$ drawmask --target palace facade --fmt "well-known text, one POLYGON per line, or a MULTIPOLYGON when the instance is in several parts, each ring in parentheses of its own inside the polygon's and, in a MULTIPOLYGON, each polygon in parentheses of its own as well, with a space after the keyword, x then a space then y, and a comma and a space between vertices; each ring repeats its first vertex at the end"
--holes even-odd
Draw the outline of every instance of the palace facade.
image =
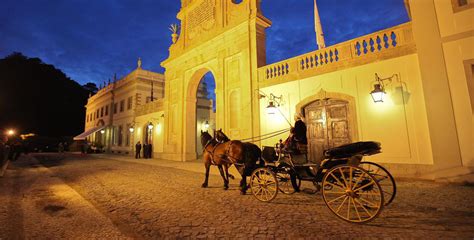
MULTIPOLYGON (((183 161, 196 159, 200 151, 198 137, 200 130, 207 128, 222 129, 232 139, 254 139, 259 146, 272 146, 286 135, 279 135, 261 141, 259 136, 266 135, 288 128, 295 113, 303 113, 307 126, 311 159, 318 159, 324 149, 355 141, 381 141, 383 152, 369 158, 386 166, 396 175, 434 179, 453 178, 472 173, 474 169, 474 27, 474 5, 473 1, 445 0, 405 1, 411 20, 407 23, 331 46, 322 43, 322 34, 318 35, 318 50, 268 65, 266 61, 265 29, 272 25, 261 11, 260 0, 225 1, 209 0, 182 0, 178 18, 181 22, 179 35, 174 32, 168 58, 160 64, 166 69, 164 76, 137 69, 129 87, 109 86, 92 97, 88 104, 86 130, 105 125, 105 134, 112 136, 110 151, 131 151, 130 143, 149 135, 153 143, 155 158, 183 161), (200 99, 198 87, 205 74, 212 74, 215 80, 216 106, 215 115, 202 118, 199 113, 200 99), (164 87, 163 94, 156 100, 148 103, 143 99, 148 91, 149 81, 156 81, 157 88, 164 87), (134 132, 120 141, 114 136, 121 136, 129 126, 134 126, 134 132), (113 106, 121 107, 123 101, 124 111, 118 111, 116 119, 111 113, 113 106), (109 106, 109 116, 102 116, 102 107, 109 106), (129 97, 138 101, 128 108, 129 97), (268 107, 276 107, 277 112, 267 113, 268 107), (204 121, 213 121, 208 126, 204 121), (374 97, 383 96, 383 100, 374 97)), ((322 30, 317 17, 315 23, 317 31, 322 30)))

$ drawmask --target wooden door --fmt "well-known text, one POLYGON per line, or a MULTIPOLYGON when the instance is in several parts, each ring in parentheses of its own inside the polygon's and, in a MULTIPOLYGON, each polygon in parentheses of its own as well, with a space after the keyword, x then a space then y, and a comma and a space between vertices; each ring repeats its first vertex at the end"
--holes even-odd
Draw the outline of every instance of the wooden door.
POLYGON ((327 99, 325 100, 318 100, 305 107, 305 115, 307 127, 308 149, 308 160, 315 163, 320 163, 323 158, 323 153, 326 149, 339 146, 351 142, 348 115, 348 102, 340 100, 327 99))

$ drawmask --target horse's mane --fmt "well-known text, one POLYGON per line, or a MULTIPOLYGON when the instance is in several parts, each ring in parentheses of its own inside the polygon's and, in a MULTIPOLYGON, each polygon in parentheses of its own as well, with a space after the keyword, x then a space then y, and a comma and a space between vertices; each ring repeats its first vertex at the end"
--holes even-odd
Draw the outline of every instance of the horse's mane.
POLYGON ((225 142, 230 141, 230 138, 226 137, 228 136, 224 134, 222 130, 217 130, 217 133, 219 136, 220 134, 223 139, 221 139, 225 142))

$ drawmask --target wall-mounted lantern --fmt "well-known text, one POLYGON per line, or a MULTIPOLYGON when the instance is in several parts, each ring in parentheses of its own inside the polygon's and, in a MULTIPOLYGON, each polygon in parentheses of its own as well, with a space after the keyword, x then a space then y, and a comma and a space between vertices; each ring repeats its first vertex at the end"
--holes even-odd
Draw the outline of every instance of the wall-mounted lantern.
POLYGON ((263 92, 259 90, 258 91, 259 95, 259 99, 267 98, 268 100, 268 105, 266 108, 266 113, 270 115, 275 115, 278 111, 282 117, 285 119, 290 126, 292 126, 290 122, 286 117, 280 110, 279 108, 282 104, 283 100, 283 95, 277 96, 272 93, 271 93, 268 95, 263 92))
POLYGON ((380 78, 376 72, 375 75, 375 81, 374 88, 370 93, 374 102, 375 103, 384 102, 385 97, 386 93, 385 90, 385 86, 390 83, 392 82, 392 78, 397 77, 398 79, 398 75, 396 74, 392 75, 391 77, 385 78, 380 78), (388 83, 386 84, 385 85, 384 81, 388 81, 388 83))

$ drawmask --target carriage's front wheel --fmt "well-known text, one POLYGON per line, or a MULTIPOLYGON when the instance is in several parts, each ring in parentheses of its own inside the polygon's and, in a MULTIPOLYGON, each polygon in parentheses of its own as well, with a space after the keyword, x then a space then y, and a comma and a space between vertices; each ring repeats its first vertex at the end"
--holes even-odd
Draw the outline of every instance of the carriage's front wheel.
POLYGON ((291 177, 292 177, 290 173, 285 171, 280 171, 282 172, 277 172, 276 175, 278 182, 279 191, 280 191, 285 194, 291 194, 295 193, 295 190, 293 186, 291 181, 291 177))
POLYGON ((383 209, 384 203, 384 196, 381 188, 377 180, 365 170, 361 168, 348 165, 339 165, 329 170, 324 176, 322 184, 322 193, 324 201, 330 210, 338 217, 346 221, 354 223, 362 223, 370 221, 377 217, 383 209))
POLYGON ((269 202, 275 198, 278 192, 278 183, 277 178, 274 172, 267 168, 257 168, 252 174, 250 180, 250 186, 254 197, 263 202, 269 202))

